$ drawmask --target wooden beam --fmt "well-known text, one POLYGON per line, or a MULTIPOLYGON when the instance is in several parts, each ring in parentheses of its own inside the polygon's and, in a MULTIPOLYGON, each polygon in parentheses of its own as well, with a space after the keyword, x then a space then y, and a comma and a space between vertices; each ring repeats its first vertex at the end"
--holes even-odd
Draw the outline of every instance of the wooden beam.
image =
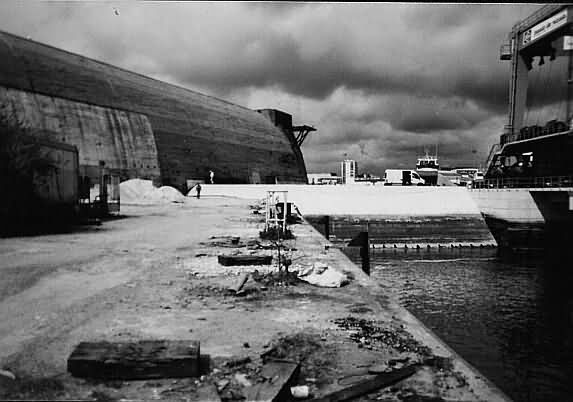
POLYGON ((219 264, 226 266, 251 265, 270 265, 272 261, 273 256, 239 255, 219 255, 218 260, 219 264))
POLYGON ((199 352, 200 346, 198 341, 141 341, 136 343, 122 342, 83 342, 79 344, 69 357, 67 363, 68 370, 74 377, 82 377, 119 380, 137 380, 142 379, 196 377, 201 374, 199 352))
POLYGON ((295 382, 300 370, 300 364, 292 362, 282 361, 270 361, 264 365, 261 371, 261 375, 265 378, 265 382, 256 384, 246 389, 245 397, 247 401, 258 402, 278 402, 291 400, 290 387, 295 382))
POLYGON ((316 398, 311 401, 315 402, 337 402, 346 401, 367 394, 394 384, 414 374, 420 366, 418 365, 412 365, 387 373, 380 374, 373 378, 362 381, 350 386, 326 395, 320 398, 316 398))

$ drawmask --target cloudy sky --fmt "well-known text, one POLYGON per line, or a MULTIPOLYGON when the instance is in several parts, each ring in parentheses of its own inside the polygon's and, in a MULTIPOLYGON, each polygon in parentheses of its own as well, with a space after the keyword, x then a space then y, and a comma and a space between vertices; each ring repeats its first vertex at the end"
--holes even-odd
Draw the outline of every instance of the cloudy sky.
POLYGON ((505 123, 507 110, 508 62, 499 61, 499 50, 513 24, 540 7, 535 5, 375 3, 289 3, 89 2, 4 1, 0 3, 0 29, 119 66, 251 108, 276 108, 292 114, 295 124, 311 124, 319 130, 309 136, 302 148, 309 172, 335 172, 344 156, 358 161, 360 171, 382 174, 385 168, 414 166, 417 156, 438 150, 442 166, 476 165, 484 161, 491 145, 498 137, 505 123))

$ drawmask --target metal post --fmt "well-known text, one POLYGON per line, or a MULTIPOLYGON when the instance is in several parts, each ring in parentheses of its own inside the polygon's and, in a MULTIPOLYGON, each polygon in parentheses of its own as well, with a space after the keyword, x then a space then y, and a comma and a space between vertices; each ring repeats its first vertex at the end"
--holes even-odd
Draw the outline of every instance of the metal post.
POLYGON ((287 211, 287 194, 285 191, 284 195, 283 204, 283 234, 285 233, 286 229, 287 211))
POLYGON ((369 236, 368 232, 361 232, 360 234, 362 238, 362 242, 360 252, 361 257, 362 261, 362 268, 364 272, 368 275, 370 275, 369 248, 370 250, 369 238, 369 236))
POLYGON ((567 72, 567 103, 566 112, 565 118, 569 126, 569 130, 571 130, 571 85, 573 85, 573 77, 571 77, 571 73, 573 70, 573 65, 572 63, 573 61, 571 57, 571 50, 570 50, 566 53, 569 53, 569 60, 567 72))
POLYGON ((330 218, 328 215, 324 217, 325 233, 326 240, 329 240, 330 234, 330 218))
POLYGON ((270 209, 271 208, 270 201, 270 192, 267 191, 266 208, 265 231, 269 229, 270 209))

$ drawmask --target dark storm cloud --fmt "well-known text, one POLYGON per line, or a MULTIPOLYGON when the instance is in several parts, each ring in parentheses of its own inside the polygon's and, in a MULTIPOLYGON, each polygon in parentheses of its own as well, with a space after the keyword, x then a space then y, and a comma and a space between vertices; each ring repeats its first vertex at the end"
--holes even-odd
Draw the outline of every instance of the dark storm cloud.
POLYGON ((512 6, 452 5, 348 4, 269 4, 257 3, 235 4, 190 4, 170 5, 117 3, 122 12, 118 18, 111 13, 113 5, 74 5, 57 3, 49 6, 37 6, 52 16, 52 35, 61 43, 63 31, 84 27, 83 39, 68 39, 73 48, 81 46, 82 52, 115 64, 135 66, 134 53, 156 61, 154 66, 143 64, 146 73, 173 77, 175 81, 192 86, 207 87, 221 95, 245 86, 261 87, 273 85, 293 94, 322 100, 339 87, 388 94, 414 94, 420 96, 461 96, 471 98, 489 111, 504 112, 507 93, 507 65, 498 62, 498 49, 515 18, 512 6))
POLYGON ((228 91, 248 85, 260 87, 273 85, 293 94, 323 100, 339 87, 386 94, 413 94, 417 96, 457 96, 471 99, 490 112, 501 113, 506 111, 508 64, 498 61, 498 50, 516 17, 515 6, 493 6, 358 4, 351 7, 347 4, 322 6, 314 5, 287 10, 293 23, 283 28, 272 6, 260 7, 263 14, 260 18, 269 19, 251 37, 227 47, 228 53, 221 52, 220 63, 210 63, 209 68, 194 60, 168 66, 168 72, 186 83, 198 83, 213 89, 223 95, 228 91), (318 33, 314 32, 316 27, 313 23, 320 24, 318 33), (283 29, 273 29, 276 23, 283 29), (377 15, 375 20, 369 14, 377 15))
MULTIPOLYGON (((310 172, 322 167, 335 169, 345 153, 360 160, 360 166, 383 168, 411 162, 426 148, 440 144, 440 154, 454 162, 473 158, 473 148, 484 154, 503 126, 507 109, 508 63, 499 61, 499 48, 514 23, 537 9, 537 5, 459 5, 368 3, 215 3, 73 2, 0 2, 0 29, 5 30, 167 81, 182 85, 250 107, 274 107, 293 113, 295 120, 315 125, 319 129, 302 147, 310 172)), ((556 100, 545 94, 538 96, 540 105, 556 100)))

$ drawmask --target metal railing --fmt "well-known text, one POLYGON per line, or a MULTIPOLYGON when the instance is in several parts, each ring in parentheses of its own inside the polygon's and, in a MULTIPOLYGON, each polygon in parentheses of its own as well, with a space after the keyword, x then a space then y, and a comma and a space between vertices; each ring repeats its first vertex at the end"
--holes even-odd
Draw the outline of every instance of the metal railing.
POLYGON ((553 134, 565 134, 570 132, 569 128, 566 123, 555 120, 551 120, 553 121, 548 122, 545 127, 537 126, 531 126, 522 128, 519 132, 515 133, 510 133, 502 134, 500 138, 500 144, 502 145, 513 142, 518 141, 540 137, 553 134))
POLYGON ((473 182, 470 187, 474 189, 488 189, 511 188, 550 188, 573 187, 573 176, 546 176, 544 177, 510 177, 496 178, 473 182))

